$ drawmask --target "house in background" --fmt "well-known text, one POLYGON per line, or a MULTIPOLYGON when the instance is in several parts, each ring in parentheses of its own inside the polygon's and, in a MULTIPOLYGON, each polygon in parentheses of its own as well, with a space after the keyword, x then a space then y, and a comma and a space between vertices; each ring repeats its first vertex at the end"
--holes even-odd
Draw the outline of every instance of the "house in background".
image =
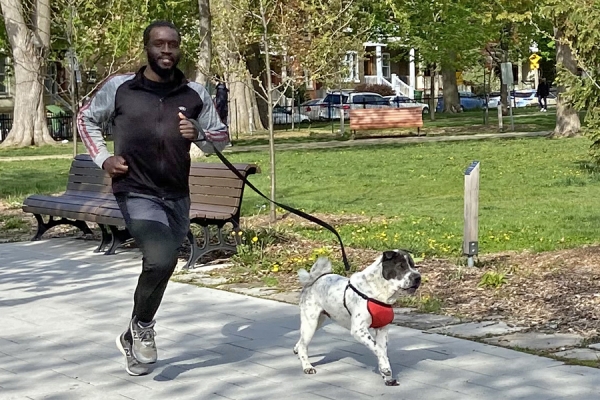
MULTIPOLYGON (((369 42, 363 43, 363 57, 356 51, 350 51, 346 53, 344 61, 347 65, 348 75, 344 80, 344 89, 353 88, 361 84, 381 84, 386 85, 393 89, 396 95, 408 97, 412 99, 418 99, 431 94, 431 87, 430 70, 417 63, 418 50, 411 48, 400 49, 396 47, 392 48, 391 43, 398 40, 391 39, 387 41, 369 42)), ((324 97, 328 90, 335 90, 335 88, 328 88, 318 82, 307 81, 307 85, 311 98, 324 97)), ((439 74, 435 78, 434 92, 438 94, 442 87, 442 80, 439 74)), ((469 88, 459 84, 459 90, 469 90, 469 88)))

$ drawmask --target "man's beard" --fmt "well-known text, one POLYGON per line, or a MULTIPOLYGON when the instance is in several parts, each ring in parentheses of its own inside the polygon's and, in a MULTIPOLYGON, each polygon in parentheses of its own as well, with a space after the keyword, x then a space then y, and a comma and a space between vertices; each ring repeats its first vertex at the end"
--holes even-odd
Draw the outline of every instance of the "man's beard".
POLYGON ((170 68, 164 68, 160 66, 158 62, 158 58, 155 58, 149 55, 148 56, 148 63, 151 69, 161 78, 166 79, 171 77, 175 69, 178 64, 179 60, 175 58, 171 58, 173 63, 170 68))

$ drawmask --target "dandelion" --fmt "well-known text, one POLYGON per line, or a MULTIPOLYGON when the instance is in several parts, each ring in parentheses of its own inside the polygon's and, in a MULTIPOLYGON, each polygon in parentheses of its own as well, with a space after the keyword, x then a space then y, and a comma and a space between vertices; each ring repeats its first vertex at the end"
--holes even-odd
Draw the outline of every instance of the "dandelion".
POLYGON ((258 237, 256 236, 255 235, 252 239, 252 242, 255 243, 258 241, 258 237))
POLYGON ((274 264, 272 267, 271 271, 274 272, 278 272, 279 270, 279 266, 278 264, 274 264))

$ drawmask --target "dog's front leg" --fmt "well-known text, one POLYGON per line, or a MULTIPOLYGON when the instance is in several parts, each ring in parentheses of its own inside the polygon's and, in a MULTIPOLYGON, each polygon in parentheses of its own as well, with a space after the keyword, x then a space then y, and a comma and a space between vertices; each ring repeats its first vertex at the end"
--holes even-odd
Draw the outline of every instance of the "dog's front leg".
POLYGON ((365 346, 375 354, 378 360, 378 367, 386 385, 389 386, 394 386, 398 385, 397 381, 392 378, 392 372, 388 357, 387 356, 387 329, 383 332, 376 332, 377 339, 373 337, 364 321, 358 321, 353 318, 351 329, 351 333, 354 338, 365 346), (380 340, 385 344, 381 345, 377 341, 380 340))
POLYGON ((375 336, 376 346, 379 350, 385 362, 382 367, 381 360, 379 366, 380 372, 384 380, 386 385, 390 386, 394 386, 398 385, 397 379, 392 379, 392 371, 391 366, 389 360, 387 347, 388 343, 388 327, 386 326, 375 330, 375 336))

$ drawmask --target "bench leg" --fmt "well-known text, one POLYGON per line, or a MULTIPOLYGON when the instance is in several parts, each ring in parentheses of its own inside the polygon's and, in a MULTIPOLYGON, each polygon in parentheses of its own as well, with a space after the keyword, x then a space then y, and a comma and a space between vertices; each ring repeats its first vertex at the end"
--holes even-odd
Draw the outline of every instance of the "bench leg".
POLYGON ((183 268, 184 269, 190 269, 197 261, 201 252, 199 247, 197 244, 196 239, 191 230, 192 229, 190 229, 187 234, 188 241, 190 242, 190 255, 187 262, 183 268))
POLYGON ((110 255, 115 254, 117 248, 132 238, 128 230, 127 229, 119 230, 118 227, 110 225, 109 228, 112 236, 109 249, 103 254, 110 255))
POLYGON ((105 225, 101 224, 99 224, 100 229, 102 234, 101 241, 101 242, 94 252, 97 253, 101 252, 110 244, 112 240, 112 236, 108 229, 107 229, 105 225))
POLYGON ((70 225, 80 229, 84 234, 89 235, 93 234, 89 227, 85 221, 75 220, 70 220, 62 218, 55 220, 53 216, 49 216, 49 219, 47 223, 43 221, 43 217, 39 214, 34 214, 37 222, 37 230, 31 241, 36 241, 40 240, 43 234, 50 229, 55 226, 62 225, 70 225))
MULTIPOLYGON (((209 253, 216 250, 224 250, 236 253, 237 251, 237 245, 241 244, 241 239, 239 235, 235 234, 235 245, 229 244, 223 236, 223 228, 225 223, 216 224, 218 231, 216 237, 219 241, 216 243, 211 243, 212 237, 210 233, 209 226, 204 222, 201 224, 204 236, 202 245, 198 246, 196 239, 190 230, 188 233, 187 237, 190 241, 191 245, 191 253, 187 263, 184 267, 186 269, 193 267, 200 258, 209 253)), ((238 224, 232 221, 227 221, 233 223, 233 230, 236 234, 240 230, 238 224)))

